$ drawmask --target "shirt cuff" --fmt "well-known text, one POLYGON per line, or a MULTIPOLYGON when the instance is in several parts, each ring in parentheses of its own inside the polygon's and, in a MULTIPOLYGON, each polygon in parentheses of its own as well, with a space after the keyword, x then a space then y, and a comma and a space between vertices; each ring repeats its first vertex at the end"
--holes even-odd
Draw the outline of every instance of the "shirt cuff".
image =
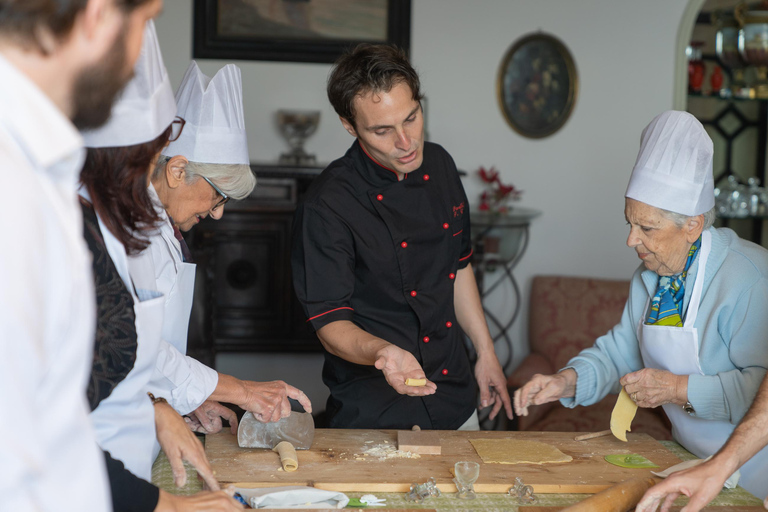
POLYGON ((458 269, 462 269, 467 267, 472 260, 473 250, 474 249, 470 249, 469 253, 465 255, 460 257, 458 263, 458 269))
POLYGON ((353 321, 354 316, 354 308, 347 306, 340 306, 342 307, 330 308, 310 316, 307 322, 315 331, 333 322, 343 320, 353 321))
POLYGON ((688 400, 693 407, 695 412, 694 416, 702 419, 730 421, 730 414, 724 397, 722 384, 718 375, 703 375, 693 374, 688 376, 688 400))
POLYGON ((586 405, 587 400, 594 394, 594 390, 596 386, 596 377, 594 369, 588 363, 578 360, 569 361, 569 365, 559 370, 561 372, 567 369, 573 369, 577 374, 577 378, 574 397, 561 398, 560 401, 562 405, 569 408, 573 408, 579 405, 586 405))
POLYGON ((203 404, 215 390, 218 383, 218 372, 208 367, 190 356, 186 356, 187 364, 189 365, 190 377, 186 382, 172 390, 171 395, 174 407, 182 416, 191 413, 203 404))

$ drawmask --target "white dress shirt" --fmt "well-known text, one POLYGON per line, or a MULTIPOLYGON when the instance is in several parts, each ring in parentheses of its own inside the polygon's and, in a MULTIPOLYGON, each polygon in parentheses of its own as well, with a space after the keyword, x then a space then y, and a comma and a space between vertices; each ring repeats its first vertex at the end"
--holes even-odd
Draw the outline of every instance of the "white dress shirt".
MULTIPOLYGON (((183 262, 180 244, 175 237, 168 215, 158 197, 154 187, 150 184, 148 189, 154 203, 156 212, 161 219, 159 228, 150 234, 149 239, 150 244, 143 252, 127 257, 131 276, 137 287, 162 293, 166 298, 165 323, 187 326, 191 310, 173 299, 178 290, 174 290, 179 270, 183 262)), ((162 340, 154 375, 149 387, 155 395, 164 397, 182 415, 190 413, 199 407, 214 391, 218 383, 218 373, 195 359, 186 355, 186 330, 182 339, 173 344, 166 340, 162 340)), ((193 290, 189 289, 183 292, 191 294, 193 290)))
POLYGON ((90 255, 82 235, 83 225, 76 190, 84 155, 81 137, 71 123, 42 91, 0 54, 0 170, 5 214, 0 215, 0 229, 4 242, 0 255, 0 410, 8 415, 0 427, 0 509, 12 511, 101 511, 112 510, 104 458, 95 440, 86 397, 87 382, 92 368, 95 324, 95 300, 90 255))

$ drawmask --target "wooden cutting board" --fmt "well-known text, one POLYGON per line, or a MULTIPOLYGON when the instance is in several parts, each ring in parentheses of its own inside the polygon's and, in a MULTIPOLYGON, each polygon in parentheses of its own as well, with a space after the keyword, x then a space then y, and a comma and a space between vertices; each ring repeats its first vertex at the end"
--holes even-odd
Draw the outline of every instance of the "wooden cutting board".
POLYGON ((480 477, 474 487, 478 493, 506 493, 518 475, 538 493, 595 493, 627 479, 648 474, 648 470, 621 468, 607 463, 603 458, 606 454, 629 453, 641 454, 664 469, 680 462, 679 458, 647 434, 629 434, 627 444, 610 436, 584 441, 573 441, 574 433, 538 432, 477 432, 437 431, 442 447, 442 455, 422 455, 418 458, 374 457, 363 453, 368 450, 390 446, 397 449, 397 430, 369 430, 317 429, 311 450, 298 450, 299 470, 288 473, 281 470, 278 455, 266 449, 247 449, 238 447, 236 437, 227 431, 207 436, 205 446, 207 457, 220 483, 234 483, 242 487, 265 487, 291 485, 308 485, 327 490, 347 492, 407 492, 412 483, 423 483, 433 476, 443 492, 456 492, 451 471, 456 461, 481 461, 480 477), (554 445, 575 460, 567 463, 536 465, 483 464, 470 442, 470 438, 507 438, 538 441, 554 445))

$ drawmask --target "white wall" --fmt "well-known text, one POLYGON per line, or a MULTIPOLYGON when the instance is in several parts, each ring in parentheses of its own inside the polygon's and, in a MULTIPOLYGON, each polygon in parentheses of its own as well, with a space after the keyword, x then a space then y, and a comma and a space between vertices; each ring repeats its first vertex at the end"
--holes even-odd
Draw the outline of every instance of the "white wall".
MULTIPOLYGON (((641 131, 654 115, 672 107, 675 40, 687 0, 413 0, 411 60, 420 72, 429 103, 428 124, 431 139, 447 148, 460 168, 471 172, 480 166, 497 166, 504 179, 525 191, 520 205, 544 211, 532 226, 530 247, 515 272, 527 298, 531 275, 556 274, 628 279, 639 261, 624 244, 627 232, 623 215, 623 194, 636 155, 641 131), (519 136, 507 125, 496 102, 496 72, 503 55, 515 40, 537 29, 558 36, 573 53, 579 75, 579 94, 573 115, 558 133, 537 141, 519 136)), ((274 128, 273 114, 279 108, 306 108, 322 110, 321 127, 306 145, 324 163, 341 155, 351 142, 328 104, 324 87, 330 65, 239 61, 243 76, 250 155, 253 161, 274 161, 286 147, 274 128)), ((160 41, 173 84, 178 85, 191 56, 191 1, 166 0, 165 11, 157 21, 160 41)), ((523 340, 527 319, 525 310, 511 332, 518 343, 523 340)), ((512 306, 504 289, 489 307, 496 312, 512 306)), ((479 184, 473 175, 464 180, 470 202, 479 194, 479 184)), ((212 74, 223 62, 201 61, 202 70, 212 74)), ((516 349, 516 360, 526 351, 522 346, 516 349)))

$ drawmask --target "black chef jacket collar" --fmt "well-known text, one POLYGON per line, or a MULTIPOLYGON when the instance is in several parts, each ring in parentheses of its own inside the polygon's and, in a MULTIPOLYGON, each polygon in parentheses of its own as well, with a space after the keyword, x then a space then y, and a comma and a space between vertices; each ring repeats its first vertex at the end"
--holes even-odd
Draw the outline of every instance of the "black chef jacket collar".
MULTIPOLYGON (((364 150, 357 139, 349 150, 349 154, 353 159, 356 165, 355 166, 366 181, 375 186, 383 186, 398 182, 398 176, 395 171, 381 165, 364 150)), ((408 174, 405 174, 404 179, 408 179, 408 174)), ((423 145, 421 150, 423 151, 423 145)))

